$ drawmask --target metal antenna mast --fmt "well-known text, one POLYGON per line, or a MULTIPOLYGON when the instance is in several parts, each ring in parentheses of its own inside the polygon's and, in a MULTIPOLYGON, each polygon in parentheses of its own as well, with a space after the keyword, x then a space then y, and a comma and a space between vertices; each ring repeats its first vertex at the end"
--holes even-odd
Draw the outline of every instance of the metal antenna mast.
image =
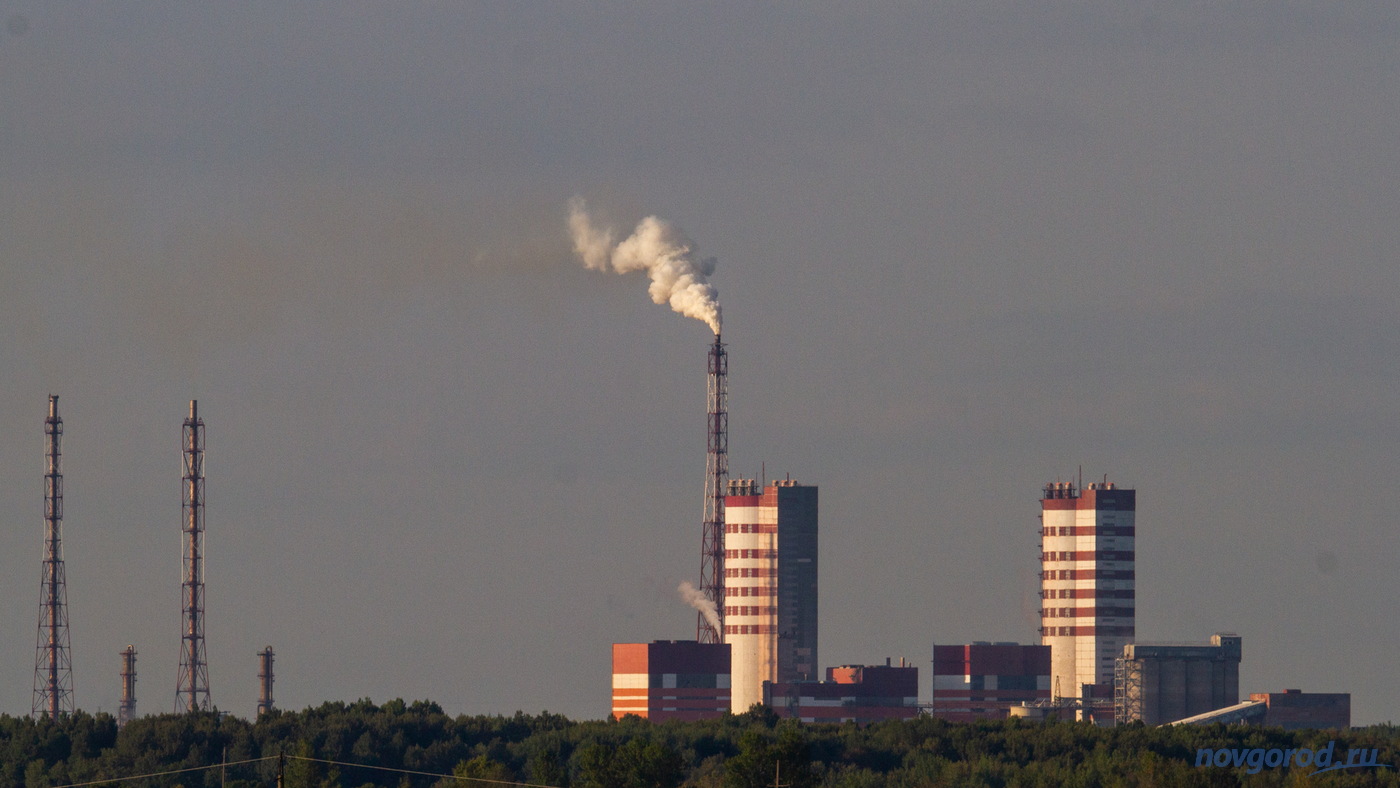
POLYGON ((189 417, 184 421, 183 430, 184 541, 182 594, 184 627, 177 684, 176 712, 211 710, 204 630, 205 585, 204 578, 205 484, 204 465, 205 442, 204 423, 197 414, 197 401, 191 400, 189 417))
POLYGON ((717 630, 702 613, 697 615, 697 640, 701 643, 723 643, 724 597, 724 560, 725 496, 728 479, 727 353, 718 332, 708 354, 708 413, 707 420, 708 442, 704 516, 701 555, 701 593, 714 604, 720 626, 717 630))
POLYGON ((122 658, 122 669, 120 673, 121 683, 121 695, 117 720, 120 728, 136 717, 136 698, 135 694, 136 674, 136 659, 137 653, 133 645, 129 645, 120 654, 122 658))
POLYGON ((41 606, 38 627, 34 689, 32 713, 56 720, 61 713, 74 713, 65 571, 61 543, 62 505, 63 499, 60 444, 63 428, 57 409, 58 395, 49 395, 49 414, 45 422, 46 449, 45 494, 45 532, 43 569, 41 581, 41 606))

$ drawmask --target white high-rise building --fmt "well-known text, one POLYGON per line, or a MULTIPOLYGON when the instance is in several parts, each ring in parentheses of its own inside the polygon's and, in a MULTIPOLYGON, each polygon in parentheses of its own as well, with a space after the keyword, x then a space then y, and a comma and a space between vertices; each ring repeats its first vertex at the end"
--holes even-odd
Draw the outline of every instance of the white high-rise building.
POLYGON ((817 681, 818 488, 780 479, 760 491, 755 480, 731 480, 725 502, 725 536, 724 641, 731 646, 731 693, 733 711, 738 714, 763 701, 763 682, 817 681))
POLYGON ((1084 698, 1083 685, 1093 685, 1088 697, 1112 699, 1115 660, 1135 636, 1135 490, 1118 487, 1107 481, 1078 490, 1072 482, 1046 484, 1041 502, 1041 644, 1051 646, 1051 690, 1060 697, 1084 698))

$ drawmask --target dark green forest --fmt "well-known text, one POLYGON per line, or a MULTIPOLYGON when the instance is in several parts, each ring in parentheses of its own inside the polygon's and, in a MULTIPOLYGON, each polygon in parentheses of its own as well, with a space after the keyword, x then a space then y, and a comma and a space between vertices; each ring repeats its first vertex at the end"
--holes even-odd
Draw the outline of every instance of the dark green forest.
POLYGON ((1400 786, 1400 746, 1400 727, 1386 725, 1348 731, 1294 731, 1246 726, 1098 728, 1078 722, 1019 722, 951 723, 929 718, 868 725, 807 725, 779 719, 763 708, 704 722, 654 724, 638 719, 575 722, 558 715, 448 716, 436 703, 392 701, 379 705, 364 699, 355 703, 334 702, 301 711, 275 711, 254 722, 214 712, 138 718, 119 730, 113 716, 79 712, 56 720, 0 716, 0 788, 38 788, 82 784, 247 788, 276 785, 280 770, 285 788, 389 787, 418 788, 515 783, 574 787, 715 786, 1045 786, 1400 786), (1198 748, 1322 748, 1333 740, 1339 755, 1351 749, 1377 750, 1377 766, 1312 775, 1309 767, 1267 768, 1250 776, 1244 768, 1195 766, 1198 748), (110 780, 179 771, 119 783, 110 780))

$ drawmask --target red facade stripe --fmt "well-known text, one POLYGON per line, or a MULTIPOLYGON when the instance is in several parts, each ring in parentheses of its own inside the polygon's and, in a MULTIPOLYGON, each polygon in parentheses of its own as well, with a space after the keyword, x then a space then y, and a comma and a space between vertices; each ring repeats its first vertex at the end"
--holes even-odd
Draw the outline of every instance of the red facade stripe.
POLYGON ((1075 637, 1100 635, 1107 636, 1121 636, 1132 637, 1135 633, 1135 626, 1131 625, 1105 626, 1050 626, 1042 627, 1042 635, 1046 637, 1075 637))
POLYGON ((1096 606, 1088 607, 1046 608, 1041 611, 1042 618, 1103 618, 1107 617, 1130 618, 1135 617, 1135 608, 1129 607, 1096 606))
POLYGON ((1042 563, 1050 563, 1080 561, 1112 561, 1131 562, 1135 560, 1135 551, 1098 550, 1100 551, 1049 551, 1040 553, 1042 563))
POLYGON ((725 530, 725 534, 777 534, 777 524, 739 523, 731 523, 726 523, 725 530))

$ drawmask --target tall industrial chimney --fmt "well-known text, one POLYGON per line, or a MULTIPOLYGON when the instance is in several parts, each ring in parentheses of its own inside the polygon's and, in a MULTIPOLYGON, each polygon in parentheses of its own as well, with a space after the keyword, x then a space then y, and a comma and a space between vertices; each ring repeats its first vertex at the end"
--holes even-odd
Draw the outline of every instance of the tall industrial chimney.
POLYGON ((135 694, 136 674, 136 659, 137 653, 133 645, 128 645, 120 654, 122 658, 122 669, 120 673, 121 683, 121 695, 117 720, 120 728, 136 717, 136 698, 135 694))
POLYGON ((273 694, 273 684, 274 678, 273 669, 274 653, 271 646, 266 646, 264 650, 256 653, 259 658, 259 670, 258 675, 260 691, 257 707, 257 717, 272 711, 274 707, 273 694))
POLYGON ((197 414, 197 401, 191 399, 189 415, 183 426, 183 440, 184 534, 182 600, 183 604, 183 629, 175 711, 209 711, 212 707, 209 687, 203 617, 205 604, 204 568, 205 488, 204 464, 205 442, 204 423, 197 414))
POLYGON ((724 539, 725 517, 724 504, 728 478, 727 352, 717 332, 708 354, 707 432, 708 436, 704 515, 702 529, 701 568, 701 592, 714 606, 719 622, 718 630, 702 613, 697 615, 697 640, 702 643, 724 643, 724 539))
POLYGON ((58 395, 49 395, 49 414, 45 422, 46 447, 44 556, 41 581, 41 607, 39 615, 32 714, 56 720, 61 713, 71 713, 75 710, 72 684, 70 642, 66 596, 66 581, 61 540, 63 481, 61 470, 61 440, 63 425, 57 409, 58 395))

